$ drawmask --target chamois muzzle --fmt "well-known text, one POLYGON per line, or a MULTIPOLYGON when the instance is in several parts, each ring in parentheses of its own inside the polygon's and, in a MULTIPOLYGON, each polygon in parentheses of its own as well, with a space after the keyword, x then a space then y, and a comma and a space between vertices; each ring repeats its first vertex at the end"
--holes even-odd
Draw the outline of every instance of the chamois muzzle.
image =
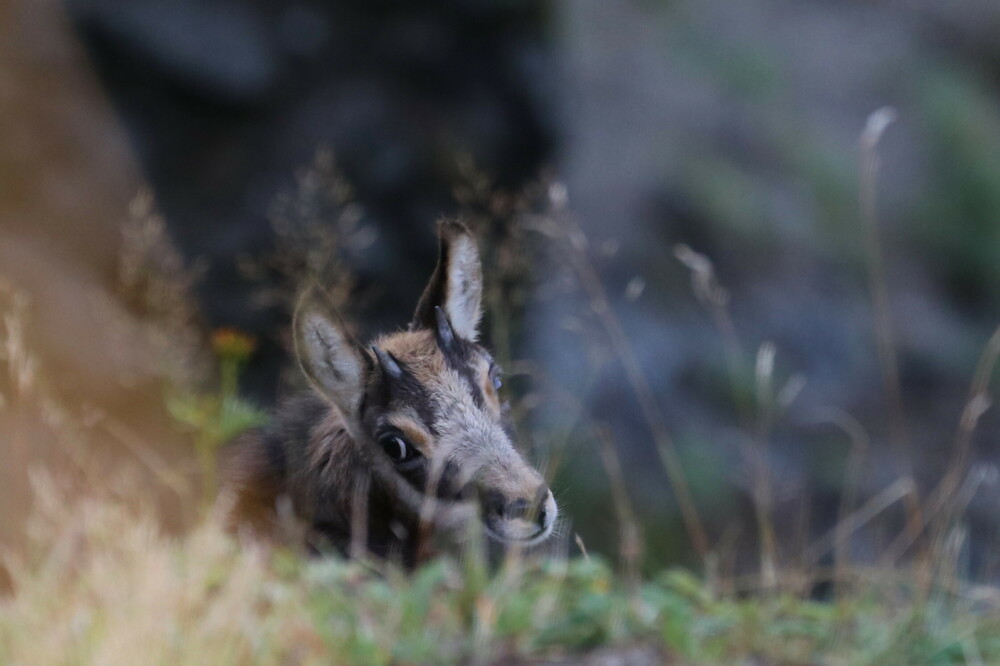
POLYGON ((543 484, 538 487, 533 497, 510 497, 498 491, 481 491, 480 500, 483 522, 487 535, 501 542, 511 542, 531 545, 543 541, 551 534, 557 515, 557 507, 551 491, 543 484))

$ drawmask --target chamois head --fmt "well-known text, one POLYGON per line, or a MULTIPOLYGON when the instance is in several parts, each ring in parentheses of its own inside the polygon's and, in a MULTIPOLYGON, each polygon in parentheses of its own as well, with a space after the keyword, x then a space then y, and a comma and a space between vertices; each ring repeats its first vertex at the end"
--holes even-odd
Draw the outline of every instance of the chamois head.
POLYGON ((465 521, 476 507, 487 535, 502 542, 538 543, 549 536, 558 513, 554 498, 539 473, 529 466, 513 446, 502 403, 500 370, 486 349, 477 343, 482 301, 482 269, 475 241, 468 229, 458 222, 439 223, 440 252, 438 263, 407 330, 379 337, 363 348, 349 336, 333 310, 315 290, 305 296, 297 309, 294 324, 297 358, 313 386, 342 415, 352 438, 363 452, 373 475, 390 488, 398 500, 419 515, 453 513, 463 506, 465 521))

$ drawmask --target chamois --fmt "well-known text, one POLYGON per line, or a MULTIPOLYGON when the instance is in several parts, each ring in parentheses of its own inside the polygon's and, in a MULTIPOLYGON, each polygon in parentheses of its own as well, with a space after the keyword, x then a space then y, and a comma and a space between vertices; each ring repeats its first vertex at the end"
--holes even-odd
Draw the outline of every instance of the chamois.
POLYGON ((349 334, 320 290, 313 286, 300 300, 293 318, 295 353, 312 389, 282 406, 269 424, 237 441, 224 471, 223 487, 228 525, 233 529, 272 538, 281 528, 282 505, 303 525, 308 547, 326 543, 347 555, 360 544, 376 556, 397 558, 412 566, 428 555, 429 537, 479 524, 487 536, 504 543, 537 544, 550 536, 557 516, 556 501, 539 473, 516 451, 500 394, 502 372, 477 339, 482 310, 482 268, 474 236, 462 222, 439 222, 439 259, 407 330, 378 337, 363 348, 349 334))

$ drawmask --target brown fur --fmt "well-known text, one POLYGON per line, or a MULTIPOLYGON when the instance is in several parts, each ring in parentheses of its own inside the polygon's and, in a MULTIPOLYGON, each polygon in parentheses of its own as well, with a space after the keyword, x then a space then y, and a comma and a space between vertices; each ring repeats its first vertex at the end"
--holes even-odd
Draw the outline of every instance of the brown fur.
POLYGON ((224 468, 224 486, 228 505, 225 510, 227 529, 254 539, 269 542, 285 542, 302 538, 309 549, 318 552, 331 547, 346 556, 361 547, 382 558, 396 558, 410 565, 417 560, 417 521, 411 512, 395 510, 387 489, 374 483, 355 443, 344 430, 341 416, 313 396, 303 396, 283 406, 275 422, 263 430, 250 433, 234 444, 224 468), (290 420, 303 417, 302 409, 312 407, 329 410, 314 427, 304 431, 290 420), (268 447, 280 447, 286 465, 276 465, 274 455, 268 453, 268 447), (355 507, 365 507, 362 526, 355 507), (291 511, 281 512, 283 500, 291 511))

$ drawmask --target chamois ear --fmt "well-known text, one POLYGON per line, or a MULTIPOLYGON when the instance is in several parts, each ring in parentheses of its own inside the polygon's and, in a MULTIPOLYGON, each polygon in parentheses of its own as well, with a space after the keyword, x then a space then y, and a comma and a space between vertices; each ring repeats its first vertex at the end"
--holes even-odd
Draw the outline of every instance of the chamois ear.
POLYGON ((418 304, 410 329, 424 328, 437 329, 436 306, 443 309, 456 335, 474 342, 478 337, 478 328, 482 314, 481 309, 483 282, 480 258, 474 237, 465 225, 456 221, 442 221, 438 223, 439 245, 439 256, 437 265, 418 304))
POLYGON ((348 416, 357 414, 364 388, 365 363, 358 347, 348 333, 332 305, 317 287, 311 287, 302 297, 297 306, 293 321, 295 351, 300 366, 315 389, 348 416))

